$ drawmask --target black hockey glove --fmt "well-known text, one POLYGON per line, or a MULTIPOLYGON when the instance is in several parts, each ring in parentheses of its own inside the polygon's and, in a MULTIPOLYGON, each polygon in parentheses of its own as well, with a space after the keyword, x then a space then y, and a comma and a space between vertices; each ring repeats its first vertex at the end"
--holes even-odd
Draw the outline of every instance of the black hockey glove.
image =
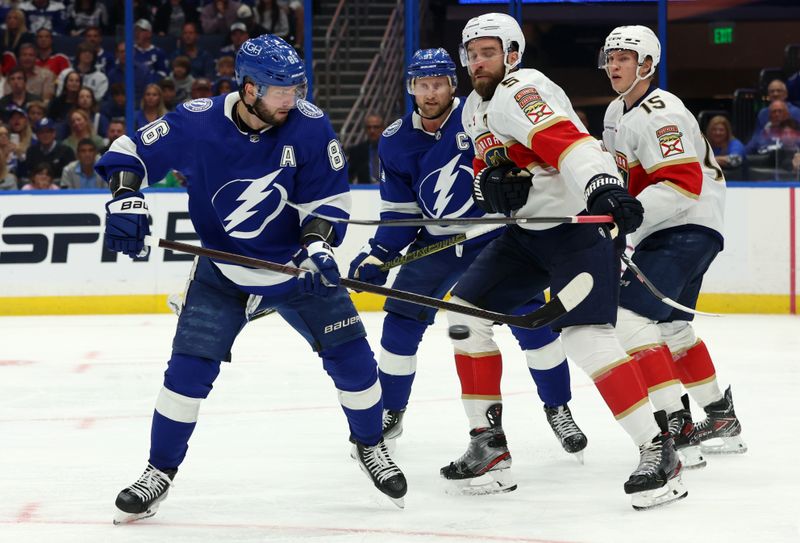
POLYGON ((532 176, 528 170, 519 168, 514 163, 508 163, 498 166, 489 166, 481 170, 474 178, 472 196, 477 205, 487 213, 499 213, 508 214, 523 207, 527 201, 532 182, 532 176))
POLYGON ((608 174, 598 174, 591 178, 585 189, 585 195, 587 202, 587 210, 594 215, 611 215, 619 230, 619 234, 623 239, 626 234, 636 231, 642 223, 644 211, 643 207, 639 200, 630 194, 625 187, 623 182, 616 176, 608 174))

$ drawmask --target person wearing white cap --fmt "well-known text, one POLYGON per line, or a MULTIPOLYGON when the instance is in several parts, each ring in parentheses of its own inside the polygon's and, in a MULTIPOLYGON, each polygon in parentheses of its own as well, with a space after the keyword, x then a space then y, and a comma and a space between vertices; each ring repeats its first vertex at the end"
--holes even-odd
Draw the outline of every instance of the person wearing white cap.
POLYGON ((157 79, 165 77, 168 72, 168 66, 166 53, 161 48, 157 47, 152 44, 152 24, 147 19, 138 19, 135 24, 134 62, 139 65, 145 66, 150 73, 155 75, 157 79))
POLYGON ((248 29, 245 23, 237 21, 230 26, 230 43, 220 48, 217 57, 228 56, 234 57, 241 46, 250 36, 248 29))
POLYGON ((237 13, 242 3, 232 0, 215 0, 210 2, 202 9, 200 17, 202 27, 204 34, 223 34, 229 31, 230 27, 237 19, 237 13))

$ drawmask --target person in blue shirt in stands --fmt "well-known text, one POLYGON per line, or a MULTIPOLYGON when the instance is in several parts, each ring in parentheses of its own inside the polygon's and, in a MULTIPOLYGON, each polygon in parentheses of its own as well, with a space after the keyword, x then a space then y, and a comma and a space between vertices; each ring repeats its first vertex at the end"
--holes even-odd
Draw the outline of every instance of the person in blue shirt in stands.
POLYGON ((731 122, 724 116, 718 115, 711 118, 705 130, 705 135, 711 147, 718 164, 723 168, 738 168, 744 162, 745 152, 745 145, 738 139, 734 136, 731 122))

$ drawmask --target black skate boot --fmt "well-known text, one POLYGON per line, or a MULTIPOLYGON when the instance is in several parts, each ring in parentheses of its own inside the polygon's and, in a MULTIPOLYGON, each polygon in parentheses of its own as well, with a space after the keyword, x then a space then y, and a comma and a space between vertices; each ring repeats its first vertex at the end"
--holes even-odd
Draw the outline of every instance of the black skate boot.
POLYGON ((662 433, 649 442, 639 447, 640 457, 639 465, 624 485, 625 493, 631 495, 633 509, 638 510, 651 509, 686 497, 688 493, 682 483, 680 474, 682 466, 674 445, 674 441, 668 430, 666 414, 662 411, 657 411, 655 416, 662 433))
POLYGON ((512 462, 505 435, 501 426, 502 404, 493 404, 486 412, 491 427, 474 429, 470 433, 470 442, 466 452, 457 460, 440 469, 441 476, 452 484, 447 493, 476 495, 509 492, 517 488, 510 474, 510 469, 512 462))
POLYGON ((407 491, 407 483, 404 475, 391 458, 385 442, 382 438, 379 443, 374 446, 367 446, 359 442, 355 442, 355 458, 363 472, 371 479, 377 489, 386 495, 396 505, 400 508, 404 508, 404 497, 407 491))
POLYGON ((726 390, 722 399, 705 407, 706 418, 694 426, 694 440, 699 443, 702 451, 708 454, 741 454, 747 452, 747 447, 740 435, 741 431, 741 425, 735 413, 730 385, 726 390))
POLYGON ((387 441, 393 441, 401 436, 403 432, 403 427, 402 423, 405 412, 405 408, 399 411, 383 409, 383 423, 382 430, 383 438, 387 441))
POLYGON ((575 455, 579 462, 583 465, 583 449, 585 449, 588 443, 587 437, 575 423, 568 405, 564 405, 553 407, 544 406, 544 410, 549 424, 565 451, 575 455))
POLYGON ((681 398, 684 408, 678 411, 671 413, 668 417, 668 426, 669 432, 673 439, 684 469, 697 469, 705 467, 707 463, 703 455, 699 444, 696 440, 694 426, 689 405, 689 398, 686 393, 681 398))
POLYGON ((161 502, 166 498, 177 469, 160 470, 148 463, 147 468, 137 481, 119 493, 115 503, 117 510, 113 523, 118 524, 127 523, 154 516, 161 502))

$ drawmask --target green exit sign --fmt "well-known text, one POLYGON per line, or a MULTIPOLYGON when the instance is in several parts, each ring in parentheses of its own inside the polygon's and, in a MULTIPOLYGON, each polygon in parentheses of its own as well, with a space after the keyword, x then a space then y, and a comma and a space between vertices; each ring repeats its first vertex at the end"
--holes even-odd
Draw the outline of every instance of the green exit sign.
POLYGON ((734 40, 734 24, 716 24, 711 27, 711 42, 715 45, 723 45, 732 44, 734 40))

